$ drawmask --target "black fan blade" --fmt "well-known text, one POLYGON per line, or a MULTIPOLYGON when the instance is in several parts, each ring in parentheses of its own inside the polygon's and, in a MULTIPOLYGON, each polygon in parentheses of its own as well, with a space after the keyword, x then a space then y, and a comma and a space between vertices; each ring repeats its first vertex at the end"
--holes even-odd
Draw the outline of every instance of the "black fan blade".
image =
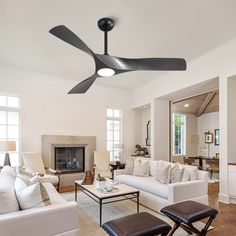
POLYGON ((96 73, 94 74, 90 77, 89 78, 84 80, 71 89, 68 93, 69 94, 82 94, 86 92, 91 86, 93 84, 97 77, 99 77, 96 73))
POLYGON ((153 70, 174 71, 179 71, 186 70, 186 62, 184 59, 178 58, 144 58, 132 59, 115 57, 108 55, 106 55, 96 54, 97 58, 98 58, 105 64, 109 67, 118 70, 132 71, 139 70, 153 70))
POLYGON ((65 26, 64 25, 60 25, 55 27, 48 31, 50 32, 50 33, 67 43, 87 53, 93 57, 94 57, 94 54, 90 48, 75 34, 65 26))

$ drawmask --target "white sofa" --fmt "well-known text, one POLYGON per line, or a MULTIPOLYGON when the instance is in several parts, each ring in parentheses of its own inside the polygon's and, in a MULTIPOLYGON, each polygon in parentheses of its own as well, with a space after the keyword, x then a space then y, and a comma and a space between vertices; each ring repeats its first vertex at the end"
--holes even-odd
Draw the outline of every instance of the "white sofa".
POLYGON ((4 173, 0 173, 0 235, 9 236, 23 236, 27 235, 32 236, 50 236, 54 235, 63 236, 78 236, 78 207, 76 202, 66 202, 55 189, 51 183, 43 183, 50 197, 51 205, 42 207, 28 209, 26 210, 20 210, 15 194, 14 187, 15 178, 11 175, 2 171, 4 173))
POLYGON ((149 170, 150 176, 146 177, 141 177, 132 175, 128 175, 124 174, 124 170, 114 170, 114 179, 121 183, 134 187, 140 190, 140 203, 156 211, 160 211, 163 207, 174 203, 186 200, 193 200, 208 205, 208 172, 198 170, 196 166, 182 165, 185 168, 190 172, 195 174, 197 180, 190 180, 186 182, 173 183, 167 184, 162 184, 156 180, 155 175, 156 168, 158 161, 149 160, 150 169, 149 170))

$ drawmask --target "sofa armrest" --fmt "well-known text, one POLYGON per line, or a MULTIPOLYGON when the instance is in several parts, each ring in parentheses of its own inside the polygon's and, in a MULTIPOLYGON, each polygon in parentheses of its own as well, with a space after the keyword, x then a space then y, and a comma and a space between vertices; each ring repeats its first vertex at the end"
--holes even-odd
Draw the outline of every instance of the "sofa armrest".
POLYGON ((26 210, 9 213, 0 215, 0 235, 7 235, 11 236, 15 235, 22 236, 28 234, 26 235, 43 236, 41 235, 48 236, 55 235, 64 232, 77 229, 78 227, 78 207, 76 202, 66 202, 66 203, 47 206, 38 208, 34 208, 26 210))
POLYGON ((190 199, 208 194, 208 182, 203 180, 193 180, 195 181, 182 182, 170 184, 168 186, 168 200, 171 202, 177 202, 190 199))
POLYGON ((124 169, 118 169, 114 170, 114 178, 115 180, 117 176, 120 175, 124 174, 124 169))

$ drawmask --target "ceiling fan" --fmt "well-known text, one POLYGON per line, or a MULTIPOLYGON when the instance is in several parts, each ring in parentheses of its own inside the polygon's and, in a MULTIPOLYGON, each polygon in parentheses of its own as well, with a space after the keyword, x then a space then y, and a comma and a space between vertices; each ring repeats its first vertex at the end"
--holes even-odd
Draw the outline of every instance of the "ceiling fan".
POLYGON ((98 77, 104 77, 116 75, 121 73, 139 70, 151 70, 174 71, 179 71, 186 70, 186 60, 179 58, 135 58, 131 59, 129 58, 125 58, 115 57, 108 54, 108 32, 112 30, 114 26, 114 21, 109 18, 102 18, 97 22, 99 29, 104 32, 104 54, 97 54, 92 51, 81 39, 64 25, 60 25, 52 28, 49 32, 58 38, 92 56, 95 62, 95 73, 91 76, 78 84, 69 91, 69 94, 81 93, 85 93, 91 86, 98 77))

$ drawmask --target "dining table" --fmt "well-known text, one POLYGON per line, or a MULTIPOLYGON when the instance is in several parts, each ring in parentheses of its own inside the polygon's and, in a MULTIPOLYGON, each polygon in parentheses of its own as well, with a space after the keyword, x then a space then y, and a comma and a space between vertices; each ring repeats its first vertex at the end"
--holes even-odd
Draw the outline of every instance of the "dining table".
POLYGON ((199 160, 199 169, 203 169, 203 160, 220 160, 217 158, 213 157, 199 156, 191 156, 187 158, 197 160, 199 160))

